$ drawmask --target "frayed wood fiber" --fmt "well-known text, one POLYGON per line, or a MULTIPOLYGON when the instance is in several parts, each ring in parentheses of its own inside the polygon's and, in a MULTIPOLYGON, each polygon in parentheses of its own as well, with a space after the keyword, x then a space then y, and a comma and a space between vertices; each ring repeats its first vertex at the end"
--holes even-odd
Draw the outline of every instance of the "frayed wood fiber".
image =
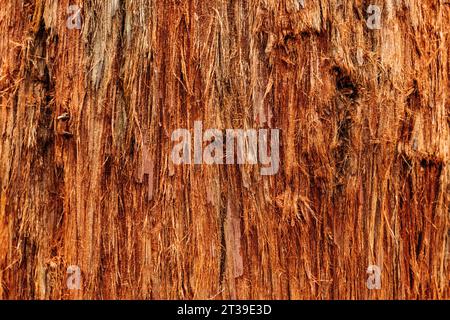
POLYGON ((450 4, 443 0, 318 0, 150 0, 0 0, 0 299, 450 299, 450 173, 449 169, 450 123, 450 4), (192 129, 195 121, 202 121, 205 128, 280 128, 280 171, 274 176, 261 176, 257 165, 175 165, 170 158, 172 147, 171 134, 178 128, 192 129), (373 291, 367 287, 368 266, 380 266, 382 288, 373 291), (81 288, 72 291, 67 284, 69 266, 78 266, 82 275, 81 288), (369 4, 381 7, 381 28, 371 29, 367 24, 369 4), (81 28, 68 28, 69 5, 80 7, 81 28))

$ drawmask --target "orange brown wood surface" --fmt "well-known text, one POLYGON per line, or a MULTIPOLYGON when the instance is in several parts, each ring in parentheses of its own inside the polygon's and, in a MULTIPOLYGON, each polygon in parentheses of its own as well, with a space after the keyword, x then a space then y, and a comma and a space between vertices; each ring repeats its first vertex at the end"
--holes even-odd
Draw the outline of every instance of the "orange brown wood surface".
POLYGON ((303 0, 76 0, 0 0, 0 299, 450 299, 449 193, 450 99, 450 4, 443 0, 303 0), (170 160, 172 132, 179 128, 193 129, 195 121, 202 121, 205 128, 234 129, 280 128, 280 171, 274 176, 260 176, 259 165, 174 165, 170 160), (67 288, 67 266, 80 266, 82 279, 80 291, 67 288), (372 265, 381 267, 381 290, 367 289, 367 268, 372 265), (381 29, 367 28, 368 5, 382 7, 381 29), (81 29, 68 28, 68 5, 80 6, 81 29))

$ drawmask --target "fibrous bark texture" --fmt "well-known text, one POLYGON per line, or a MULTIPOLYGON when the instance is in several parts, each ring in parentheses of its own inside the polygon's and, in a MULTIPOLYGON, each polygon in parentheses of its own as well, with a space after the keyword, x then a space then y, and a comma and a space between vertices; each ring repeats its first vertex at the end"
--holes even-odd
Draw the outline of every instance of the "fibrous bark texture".
POLYGON ((0 298, 7 299, 378 299, 450 298, 449 217, 450 4, 444 0, 129 0, 0 0, 0 298), (195 121, 202 121, 205 128, 234 129, 280 128, 280 171, 274 176, 260 176, 259 165, 173 165, 171 133, 178 128, 192 129, 195 121), (79 266, 82 286, 77 290, 67 286, 67 266, 79 266), (380 267, 381 289, 371 291, 367 285, 369 265, 380 267), (369 5, 381 7, 381 27, 368 28, 369 5), (82 18, 80 28, 69 28, 72 18, 82 18), (80 7, 79 14, 67 10, 71 4, 80 7))

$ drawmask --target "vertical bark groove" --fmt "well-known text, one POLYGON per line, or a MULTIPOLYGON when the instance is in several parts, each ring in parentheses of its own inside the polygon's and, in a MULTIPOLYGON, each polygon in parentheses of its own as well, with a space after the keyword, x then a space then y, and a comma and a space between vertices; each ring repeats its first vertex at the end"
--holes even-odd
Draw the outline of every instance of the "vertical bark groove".
POLYGON ((375 31, 366 26, 368 1, 228 0, 151 0, 79 0, 0 0, 0 265, 0 299, 138 299, 265 299, 450 298, 449 234, 450 59, 450 7, 444 0, 372 1, 382 8, 382 27, 375 31), (260 165, 174 165, 171 160, 172 134, 178 128, 194 129, 194 121, 202 121, 204 129, 281 129, 280 170, 276 176, 260 176, 260 165), (367 289, 367 267, 377 264, 382 272, 382 290, 367 289), (83 276, 81 290, 67 289, 67 266, 79 266, 83 276), (67 6, 75 4, 81 8, 82 30, 67 28, 67 6))

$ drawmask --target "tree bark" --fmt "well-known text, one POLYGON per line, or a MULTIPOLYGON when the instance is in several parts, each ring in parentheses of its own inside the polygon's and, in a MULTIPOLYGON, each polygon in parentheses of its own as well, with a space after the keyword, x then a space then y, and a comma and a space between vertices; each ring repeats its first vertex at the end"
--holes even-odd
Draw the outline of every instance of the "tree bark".
POLYGON ((368 28, 368 0, 333 0, 181 0, 79 0, 0 0, 0 299, 413 299, 450 298, 449 168, 450 124, 450 5, 444 0, 372 1, 382 9, 380 29, 368 28), (260 176, 260 165, 174 165, 170 157, 173 146, 171 135, 177 128, 193 129, 195 121, 202 121, 205 129, 281 129, 280 170, 275 176, 260 176), (79 291, 67 288, 68 266, 79 266, 82 281, 79 291), (381 268, 381 290, 368 290, 368 266, 381 268), (67 27, 76 12, 68 14, 68 6, 80 6, 81 29, 67 27))

